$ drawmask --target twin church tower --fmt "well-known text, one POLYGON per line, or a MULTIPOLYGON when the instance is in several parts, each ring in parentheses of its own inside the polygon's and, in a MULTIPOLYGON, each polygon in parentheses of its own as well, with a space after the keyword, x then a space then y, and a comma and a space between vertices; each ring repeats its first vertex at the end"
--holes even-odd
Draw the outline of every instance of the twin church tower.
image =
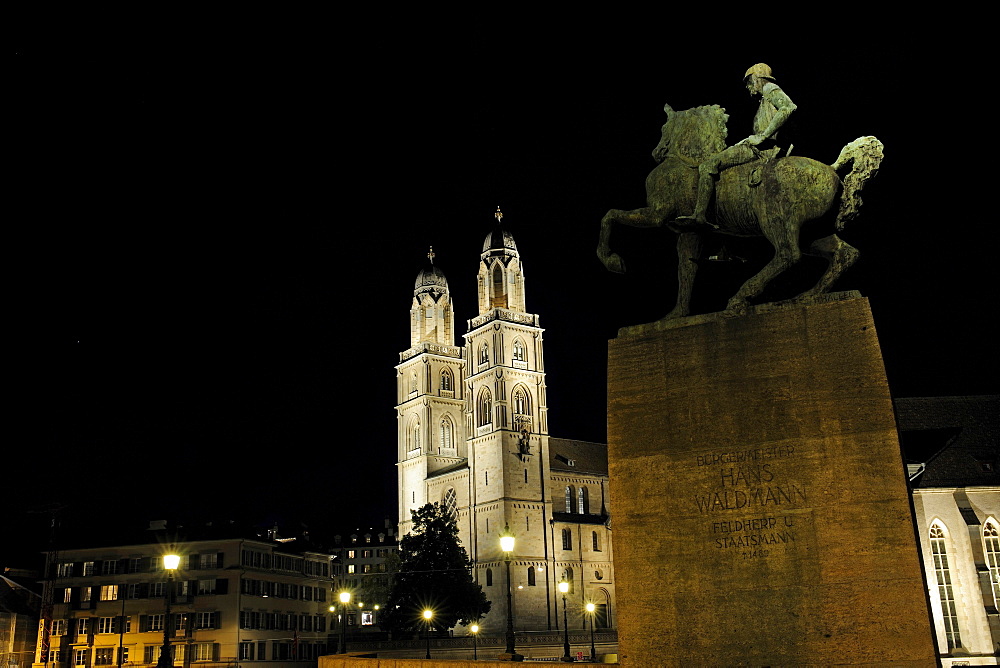
POLYGON ((495 227, 485 238, 478 270, 478 315, 468 322, 464 345, 455 346, 453 305, 446 277, 433 261, 417 275, 410 312, 410 347, 401 354, 397 368, 398 470, 400 533, 411 529, 410 511, 429 503, 439 503, 456 517, 461 541, 474 562, 473 575, 493 604, 491 613, 480 622, 484 631, 501 632, 506 624, 506 589, 504 557, 498 538, 507 526, 517 539, 510 569, 516 631, 538 631, 562 629, 560 580, 568 581, 569 628, 583 628, 585 603, 595 603, 597 628, 614 626, 614 575, 609 517, 607 449, 605 445, 549 437, 543 339, 538 315, 527 313, 523 265, 512 235, 504 228, 498 208, 495 227))

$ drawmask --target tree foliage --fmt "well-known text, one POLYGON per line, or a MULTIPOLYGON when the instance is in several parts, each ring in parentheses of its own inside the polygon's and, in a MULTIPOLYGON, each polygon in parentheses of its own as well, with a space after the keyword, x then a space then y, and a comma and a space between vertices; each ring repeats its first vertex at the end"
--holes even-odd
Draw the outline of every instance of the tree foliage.
POLYGON ((401 539, 401 561, 388 598, 383 622, 395 631, 420 630, 424 628, 423 611, 428 608, 434 612, 432 624, 438 630, 450 629, 457 623, 471 623, 489 612, 491 605, 480 585, 474 582, 471 572, 472 563, 464 547, 459 543, 457 522, 440 504, 428 504, 419 509, 411 511, 413 530, 401 539))

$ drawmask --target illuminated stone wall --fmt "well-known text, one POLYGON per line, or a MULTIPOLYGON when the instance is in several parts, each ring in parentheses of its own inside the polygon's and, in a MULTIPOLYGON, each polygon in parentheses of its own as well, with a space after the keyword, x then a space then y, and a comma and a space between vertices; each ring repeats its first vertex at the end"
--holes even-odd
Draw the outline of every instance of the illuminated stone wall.
POLYGON ((935 665, 935 651, 905 476, 881 354, 867 300, 856 298, 805 306, 771 307, 741 318, 704 317, 674 328, 652 325, 625 331, 609 345, 609 462, 615 521, 621 663, 633 666, 720 665, 935 665))

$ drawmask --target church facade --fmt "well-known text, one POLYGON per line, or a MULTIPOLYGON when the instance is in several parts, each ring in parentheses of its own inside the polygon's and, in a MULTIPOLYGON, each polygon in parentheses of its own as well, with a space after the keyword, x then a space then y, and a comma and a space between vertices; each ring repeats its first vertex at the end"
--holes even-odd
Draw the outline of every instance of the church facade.
POLYGON ((569 629, 582 629, 588 622, 587 603, 594 603, 596 628, 614 627, 615 603, 606 445, 551 437, 548 432, 543 333, 538 316, 527 311, 523 264, 512 235, 502 227, 499 209, 496 228, 485 237, 478 270, 478 315, 469 321, 462 345, 456 345, 454 311, 447 279, 433 262, 417 275, 410 315, 410 347, 401 354, 397 369, 398 469, 400 534, 410 531, 410 511, 428 503, 440 503, 457 519, 461 541, 474 562, 474 576, 494 606, 479 624, 484 632, 501 633, 506 625, 507 566, 498 536, 507 529, 517 538, 509 569, 515 631, 541 631, 563 629, 561 580, 570 585, 565 597, 569 629))

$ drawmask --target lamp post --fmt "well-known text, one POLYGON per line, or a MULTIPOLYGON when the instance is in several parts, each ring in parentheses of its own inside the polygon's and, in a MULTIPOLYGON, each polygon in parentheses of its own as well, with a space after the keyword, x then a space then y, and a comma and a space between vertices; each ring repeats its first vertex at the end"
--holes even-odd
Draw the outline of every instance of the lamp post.
POLYGON ((347 615, 348 605, 350 604, 351 596, 349 591, 343 591, 338 595, 341 603, 341 628, 341 653, 346 655, 346 637, 347 615))
POLYGON ((564 662, 573 662, 574 660, 570 653, 570 648, 568 632, 567 600, 566 595, 569 590, 569 584, 565 579, 559 582, 558 587, 559 590, 562 594, 564 613, 564 655, 560 660, 564 662))
POLYGON ((590 636, 591 640, 591 653, 590 662, 596 662, 596 652, 594 638, 594 620, 596 609, 595 603, 589 602, 586 605, 586 611, 589 613, 591 630, 590 636))
POLYGON ((507 607, 506 640, 505 656, 500 658, 505 660, 522 661, 524 656, 516 654, 512 604, 512 588, 510 568, 511 559, 516 539, 505 522, 504 532, 500 536, 501 549, 504 553, 506 568, 507 592, 507 607))
POLYGON ((425 658, 429 660, 431 658, 430 653, 430 634, 431 622, 433 615, 433 611, 426 609, 423 612, 423 617, 425 621, 427 627, 426 632, 426 656, 425 658))
POLYGON ((474 624, 469 628, 473 636, 474 661, 478 659, 477 652, 477 640, 479 629, 478 624, 474 624))
POLYGON ((164 635, 163 642, 157 664, 157 668, 171 668, 173 664, 173 660, 171 656, 171 641, 170 637, 171 623, 171 595, 172 591, 173 575, 179 565, 180 557, 174 554, 163 555, 163 566, 167 573, 167 583, 165 589, 165 614, 163 627, 164 635))

